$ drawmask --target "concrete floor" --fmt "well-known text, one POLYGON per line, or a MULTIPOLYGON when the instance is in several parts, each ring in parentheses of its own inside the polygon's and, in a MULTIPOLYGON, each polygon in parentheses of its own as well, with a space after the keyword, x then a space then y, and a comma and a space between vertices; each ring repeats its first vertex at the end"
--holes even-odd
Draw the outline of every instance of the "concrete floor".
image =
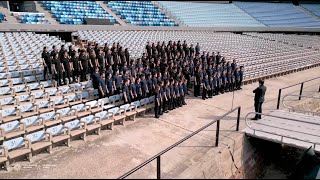
MULTIPOLYGON (((144 117, 139 117, 133 122, 128 120, 125 127, 120 125, 114 127, 114 130, 103 130, 100 136, 96 135, 89 135, 86 142, 79 140, 71 141, 71 148, 61 146, 53 149, 53 154, 42 153, 34 156, 32 163, 26 161, 13 163, 13 172, 0 171, 0 179, 15 178, 117 178, 120 176, 179 140, 230 110, 232 106, 233 93, 227 93, 205 101, 189 96, 186 101, 188 105, 164 115, 159 119, 153 118, 153 114, 149 113, 144 117)), ((204 154, 210 152, 217 151, 221 148, 228 146, 230 142, 236 141, 236 137, 242 135, 240 132, 235 132, 236 120, 236 112, 226 117, 221 123, 220 147, 214 147, 215 141, 215 124, 165 154, 161 159, 162 167, 162 177, 166 178, 183 177, 194 178, 192 177, 215 178, 205 174, 204 172, 199 172, 185 171, 194 164, 201 162, 207 158, 204 154)), ((276 108, 277 97, 279 88, 320 76, 320 67, 315 68, 264 81, 267 87, 266 101, 263 105, 264 113, 276 108)), ((241 129, 245 127, 243 118, 249 112, 254 111, 253 104, 253 95, 252 90, 259 84, 255 83, 243 87, 243 90, 234 92, 234 103, 233 107, 242 106, 241 117, 241 129)), ((156 162, 154 161, 128 178, 156 178, 156 162)), ((304 94, 313 93, 320 87, 313 86, 313 82, 305 85, 306 89, 304 94)), ((298 94, 299 86, 283 92, 283 94, 294 92, 298 94)), ((222 177, 224 174, 217 174, 216 177, 222 177)))

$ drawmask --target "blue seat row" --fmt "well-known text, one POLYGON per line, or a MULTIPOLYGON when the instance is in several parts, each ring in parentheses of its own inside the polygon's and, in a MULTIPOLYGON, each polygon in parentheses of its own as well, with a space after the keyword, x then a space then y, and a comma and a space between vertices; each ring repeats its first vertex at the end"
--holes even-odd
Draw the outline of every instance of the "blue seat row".
POLYGON ((5 15, 4 14, 0 12, 0 23, 5 19, 5 15))
POLYGON ((28 13, 26 14, 25 14, 18 16, 21 22, 21 23, 28 24, 49 24, 49 22, 45 19, 45 15, 43 14, 28 13))
POLYGON ((320 4, 301 4, 300 2, 300 6, 301 6, 309 11, 315 15, 320 17, 320 4))
POLYGON ((165 14, 160 11, 160 9, 155 6, 150 2, 152 1, 105 1, 106 4, 119 16, 123 19, 124 19, 129 23, 132 25, 143 26, 177 26, 177 25, 173 20, 168 18, 165 14))
POLYGON ((103 9, 97 2, 93 1, 41 1, 42 5, 49 10, 50 10, 54 17, 62 24, 84 24, 84 18, 91 18, 108 19, 112 22, 116 22, 116 20, 103 9))
POLYGON ((272 27, 320 27, 320 21, 317 19, 309 15, 297 7, 290 3, 281 3, 247 2, 235 2, 233 3, 239 7, 251 16, 266 25, 272 27))
POLYGON ((182 23, 188 26, 193 27, 210 27, 233 26, 242 26, 244 27, 249 26, 260 27, 264 25, 253 18, 243 11, 238 7, 231 3, 230 4, 208 3, 183 2, 167 1, 158 1, 158 3, 162 8, 168 12, 182 23))

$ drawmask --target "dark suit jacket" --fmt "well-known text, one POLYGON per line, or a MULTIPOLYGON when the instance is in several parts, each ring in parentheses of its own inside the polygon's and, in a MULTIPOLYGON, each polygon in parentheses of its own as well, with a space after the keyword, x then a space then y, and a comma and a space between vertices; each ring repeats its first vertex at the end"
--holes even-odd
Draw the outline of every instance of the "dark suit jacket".
POLYGON ((264 86, 260 86, 253 91, 254 94, 255 92, 255 96, 254 101, 257 102, 262 103, 264 102, 264 98, 266 91, 267 87, 266 89, 266 86, 262 85, 264 86))

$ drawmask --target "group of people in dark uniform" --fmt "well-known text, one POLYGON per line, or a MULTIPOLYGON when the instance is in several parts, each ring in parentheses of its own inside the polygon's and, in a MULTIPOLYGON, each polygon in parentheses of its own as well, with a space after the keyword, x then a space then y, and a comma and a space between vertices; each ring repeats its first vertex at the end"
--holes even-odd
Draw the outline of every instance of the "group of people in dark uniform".
POLYGON ((206 100, 207 96, 211 97, 220 93, 236 90, 241 88, 243 73, 242 67, 239 68, 235 60, 231 63, 225 61, 218 51, 217 55, 204 52, 200 56, 200 45, 198 44, 194 47, 191 43, 190 47, 185 40, 183 43, 170 41, 154 44, 147 43, 145 50, 141 58, 135 59, 130 58, 130 54, 128 50, 123 48, 119 43, 112 43, 111 49, 107 43, 102 47, 95 43, 89 43, 86 49, 82 43, 77 52, 74 46, 70 46, 68 51, 63 45, 59 52, 54 45, 50 54, 47 47, 44 47, 42 55, 44 62, 44 78, 46 79, 48 73, 53 75, 59 86, 63 84, 71 83, 79 81, 87 81, 87 75, 91 75, 94 89, 98 89, 100 98, 108 97, 117 94, 123 93, 124 102, 129 103, 155 95, 155 117, 157 118, 164 113, 168 113, 169 111, 185 105, 185 96, 189 94, 189 89, 192 88, 191 80, 194 78, 194 95, 199 97, 202 85, 202 98, 206 100))

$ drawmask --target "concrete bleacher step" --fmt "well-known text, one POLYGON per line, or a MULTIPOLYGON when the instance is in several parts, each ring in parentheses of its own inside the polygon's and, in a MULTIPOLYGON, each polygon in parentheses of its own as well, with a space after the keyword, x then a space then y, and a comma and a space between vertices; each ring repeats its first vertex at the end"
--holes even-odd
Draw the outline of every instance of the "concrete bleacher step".
POLYGON ((308 148, 316 144, 315 149, 318 152, 320 152, 320 116, 315 116, 307 115, 300 113, 281 111, 283 110, 277 110, 270 113, 269 115, 278 116, 276 117, 266 116, 261 119, 257 121, 250 122, 250 127, 245 128, 243 131, 249 136, 255 137, 257 138, 275 142, 283 144, 290 146, 301 148, 308 148), (285 119, 289 117, 291 119, 285 119))
POLYGON ((168 11, 167 11, 160 6, 157 2, 158 1, 151 1, 151 2, 155 7, 159 8, 160 11, 165 14, 168 18, 172 19, 175 23, 182 27, 187 27, 187 25, 186 25, 177 19, 168 11))
POLYGON ((8 21, 4 21, 1 23, 13 24, 17 24, 19 23, 17 19, 11 15, 11 13, 8 9, 1 6, 0 7, 0 12, 1 12, 6 16, 6 20, 8 21))
POLYGON ((103 1, 96 1, 106 12, 113 16, 120 25, 124 26, 128 26, 128 24, 123 20, 116 15, 103 1))
POLYGON ((314 18, 320 20, 320 17, 317 16, 306 9, 304 7, 300 6, 294 6, 297 8, 301 10, 305 13, 314 18))
POLYGON ((60 24, 52 17, 51 13, 50 13, 41 6, 39 1, 34 1, 36 6, 36 8, 39 13, 43 13, 45 14, 45 18, 49 21, 50 24, 60 24))

